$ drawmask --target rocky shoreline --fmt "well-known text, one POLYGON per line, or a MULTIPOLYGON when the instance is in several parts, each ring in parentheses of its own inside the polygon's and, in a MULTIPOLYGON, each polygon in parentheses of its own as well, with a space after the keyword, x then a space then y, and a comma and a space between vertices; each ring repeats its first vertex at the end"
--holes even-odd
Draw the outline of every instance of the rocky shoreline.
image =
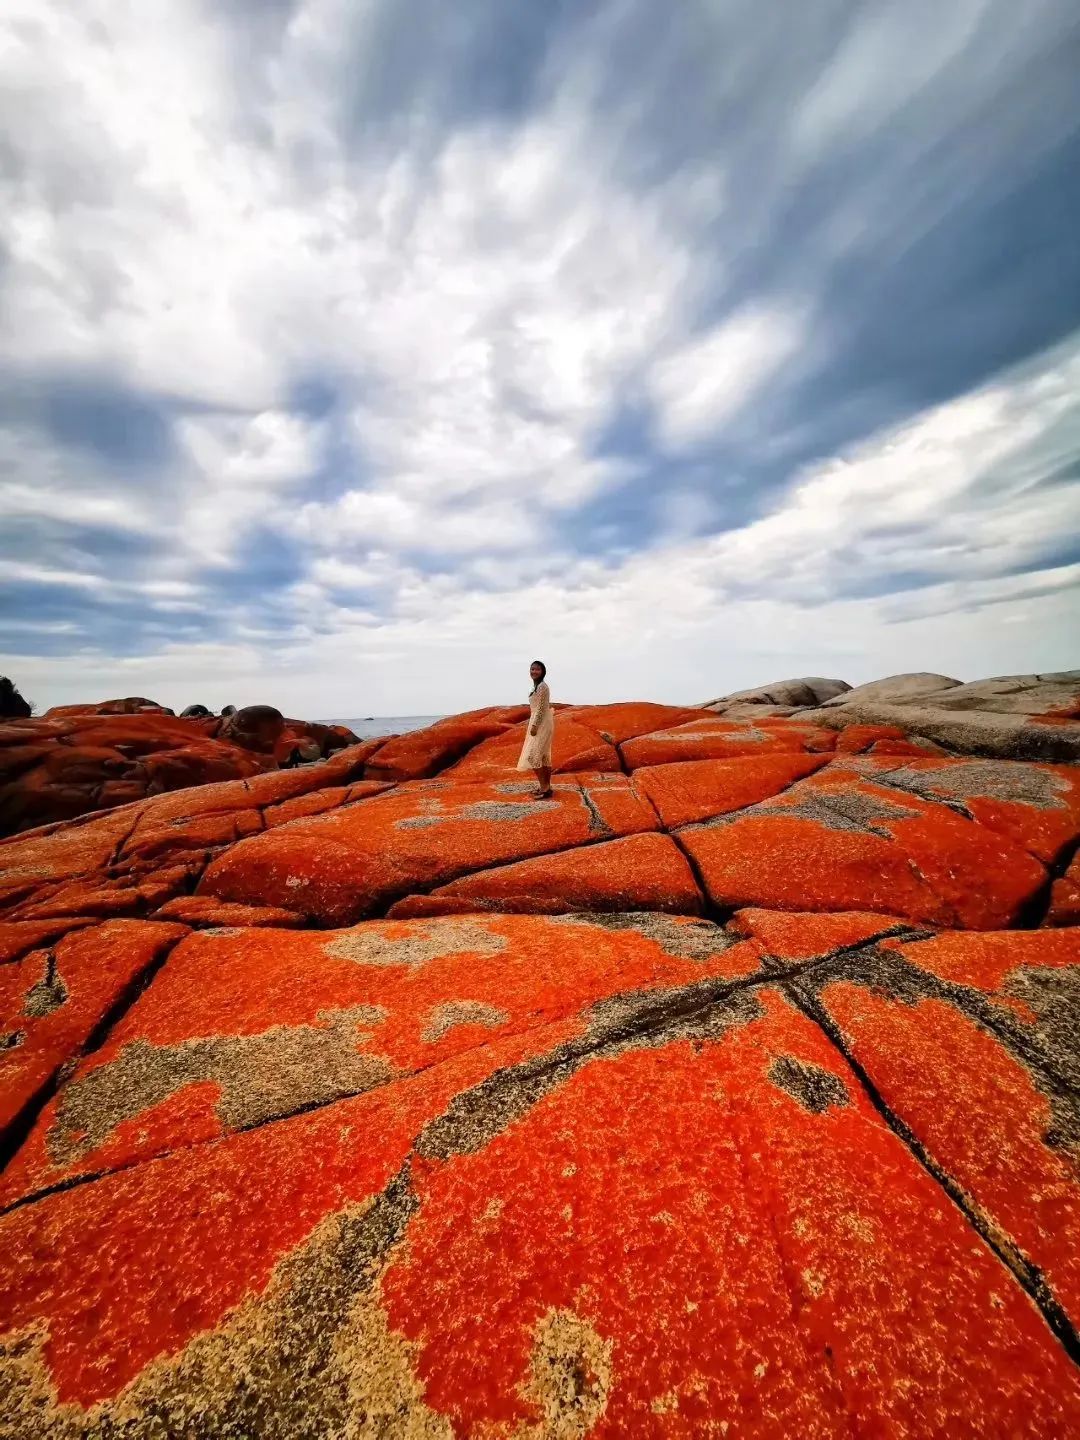
POLYGON ((559 709, 553 799, 536 803, 516 772, 526 707, 480 709, 408 734, 356 743, 281 719, 251 747, 256 718, 71 712, 2 723, 0 755, 37 748, 2 791, 23 821, 75 751, 98 808, 0 841, 0 1109, 4 1166, 0 1182, 0 1434, 23 1437, 760 1435, 1055 1436, 1080 1428, 1080 671, 967 684, 913 675, 858 688, 811 677, 684 708, 643 702, 559 709), (110 748, 150 777, 130 802, 93 768, 110 748), (301 740, 332 752, 315 764, 287 765, 301 740), (125 755, 153 734, 176 743, 125 755), (165 775, 213 779, 174 790, 165 775))

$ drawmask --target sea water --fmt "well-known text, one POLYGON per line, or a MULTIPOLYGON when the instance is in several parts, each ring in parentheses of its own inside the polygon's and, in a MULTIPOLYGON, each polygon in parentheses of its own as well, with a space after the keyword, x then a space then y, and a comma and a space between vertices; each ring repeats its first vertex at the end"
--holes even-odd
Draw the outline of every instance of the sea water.
POLYGON ((420 729, 444 717, 437 715, 413 715, 411 716, 374 716, 336 719, 322 723, 339 724, 346 726, 361 739, 392 734, 399 734, 420 729))

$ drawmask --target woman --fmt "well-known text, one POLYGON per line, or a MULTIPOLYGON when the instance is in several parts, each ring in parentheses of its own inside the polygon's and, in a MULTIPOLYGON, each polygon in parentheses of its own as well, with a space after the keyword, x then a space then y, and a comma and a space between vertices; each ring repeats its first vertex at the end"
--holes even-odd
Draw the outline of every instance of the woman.
POLYGON ((551 707, 549 688, 546 682, 546 665, 535 659, 529 668, 533 686, 530 696, 530 720, 522 751, 517 766, 518 770, 534 770, 539 786, 533 797, 541 800, 551 798, 551 765, 554 713, 551 707))

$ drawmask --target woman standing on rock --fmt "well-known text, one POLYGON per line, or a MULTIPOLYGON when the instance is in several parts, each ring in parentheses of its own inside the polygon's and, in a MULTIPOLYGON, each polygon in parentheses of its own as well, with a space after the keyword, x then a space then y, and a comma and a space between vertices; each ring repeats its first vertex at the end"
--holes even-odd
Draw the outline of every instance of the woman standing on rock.
POLYGON ((522 770, 532 769, 536 774, 538 786, 534 799, 547 799, 552 796, 551 781, 551 767, 554 713, 551 707, 549 688, 546 682, 546 665, 535 659, 529 668, 533 686, 530 696, 530 715, 528 728, 517 769, 522 770))

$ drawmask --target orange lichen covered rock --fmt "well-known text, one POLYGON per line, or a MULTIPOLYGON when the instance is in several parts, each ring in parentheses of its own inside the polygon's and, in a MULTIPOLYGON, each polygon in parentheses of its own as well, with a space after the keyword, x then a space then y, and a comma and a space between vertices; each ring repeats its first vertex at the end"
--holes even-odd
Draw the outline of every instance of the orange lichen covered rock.
POLYGON ((513 724, 504 718, 505 710, 449 718, 424 729, 397 736, 386 741, 369 765, 368 774, 372 777, 395 781, 425 778, 445 769, 486 739, 503 735, 513 724))
POLYGON ((1037 860, 1006 837, 912 791, 893 789, 851 769, 829 767, 768 801, 741 812, 683 829, 678 835, 699 868, 712 902, 720 906, 758 906, 782 909, 878 911, 936 925, 989 930, 1014 923, 1045 886, 1047 873, 1037 860))
POLYGON ((428 915, 490 909, 520 913, 558 914, 573 911, 611 912, 648 910, 672 913, 699 914, 703 900, 686 858, 669 837, 651 832, 483 870, 424 895, 399 900, 390 911, 391 916, 428 915))
POLYGON ((187 1117, 194 1120, 197 1138, 243 1129, 384 1085, 514 1031, 536 1031, 572 1016, 575 1032, 587 1031, 593 1007, 617 990, 658 991, 720 979, 726 984, 759 971, 758 948, 707 922, 640 914, 604 924, 586 915, 550 920, 509 916, 371 922, 329 934, 249 930, 238 933, 192 935, 175 949, 154 984, 48 1106, 4 1184, 2 1203, 79 1174, 119 1168, 176 1146, 187 1117), (192 1090, 215 1090, 209 1131, 205 1104, 191 1109, 192 1090), (568 954, 575 956, 572 977, 564 965, 568 954))
POLYGON ((709 715, 638 702, 559 711, 553 799, 535 801, 533 777, 516 774, 524 708, 476 711, 410 736, 354 744, 323 761, 121 802, 131 762, 190 753, 219 723, 150 713, 73 716, 0 725, 0 760, 30 725, 44 726, 49 750, 0 776, 58 775, 75 803, 101 765, 111 807, 0 841, 0 1115, 5 1123, 0 1181, 0 1435, 37 1440, 216 1436, 345 1437, 826 1436, 982 1436, 1050 1440, 1080 1432, 1080 1215, 1077 1014, 1080 967, 1080 808, 1076 766, 938 755, 876 727, 820 730, 793 715, 709 715), (82 724, 129 727, 91 738, 75 771, 53 758, 82 724), (152 727, 184 725, 166 751, 152 727))
POLYGON ((565 712, 565 720, 577 723, 592 731, 605 741, 617 745, 627 740, 665 728, 678 726, 695 719, 712 718, 709 713, 697 708, 686 708, 647 702, 632 702, 607 705, 573 706, 565 712))
POLYGON ((716 760, 704 760, 643 767, 633 773, 634 788, 652 803, 665 826, 675 828, 748 807, 779 793, 797 780, 811 774, 827 762, 828 756, 793 753, 777 753, 716 760))
POLYGON ((1077 1057, 1070 1021, 1080 999, 1080 933, 1039 933, 950 936, 915 943, 892 942, 870 954, 854 955, 813 979, 820 1003, 893 1113, 914 1133, 932 1163, 968 1194, 989 1226, 1013 1245, 1017 1264, 1036 1265, 1075 1324, 1080 1321, 1080 1182, 1073 1153, 1078 1140, 1077 1057))
POLYGON ((763 720, 752 723, 726 721, 712 715, 628 740, 622 747, 623 758, 630 769, 687 761, 752 756, 790 752, 829 752, 835 747, 836 736, 833 731, 792 721, 763 720))
POLYGON ((0 1026, 4 1035, 0 1051, 0 1132, 17 1122, 27 1106, 65 1063, 69 1063, 126 989, 134 984, 163 948, 186 933, 184 926, 121 921, 108 922, 89 930, 78 930, 58 941, 53 948, 34 950, 0 969, 0 1026))
POLYGON ((281 905, 326 925, 346 923, 365 916, 394 899, 500 863, 656 828, 656 817, 630 790, 628 780, 619 774, 560 781, 549 801, 532 800, 527 782, 493 783, 458 781, 456 770, 443 782, 415 782, 348 808, 296 821, 234 847, 208 867, 199 892, 254 905, 281 905))
POLYGON ((1065 873, 1053 882, 1046 923, 1053 926, 1080 925, 1080 853, 1078 853, 1065 873))
MULTIPOLYGON (((0 834, 7 834, 131 802, 164 791, 252 776, 276 766, 274 747, 251 749, 230 736, 226 721, 214 718, 184 717, 125 701, 112 706, 61 707, 38 719, 9 722, 0 728, 0 834)), ((357 738, 341 728, 287 721, 280 760, 306 743, 315 758, 342 750, 357 738)))

